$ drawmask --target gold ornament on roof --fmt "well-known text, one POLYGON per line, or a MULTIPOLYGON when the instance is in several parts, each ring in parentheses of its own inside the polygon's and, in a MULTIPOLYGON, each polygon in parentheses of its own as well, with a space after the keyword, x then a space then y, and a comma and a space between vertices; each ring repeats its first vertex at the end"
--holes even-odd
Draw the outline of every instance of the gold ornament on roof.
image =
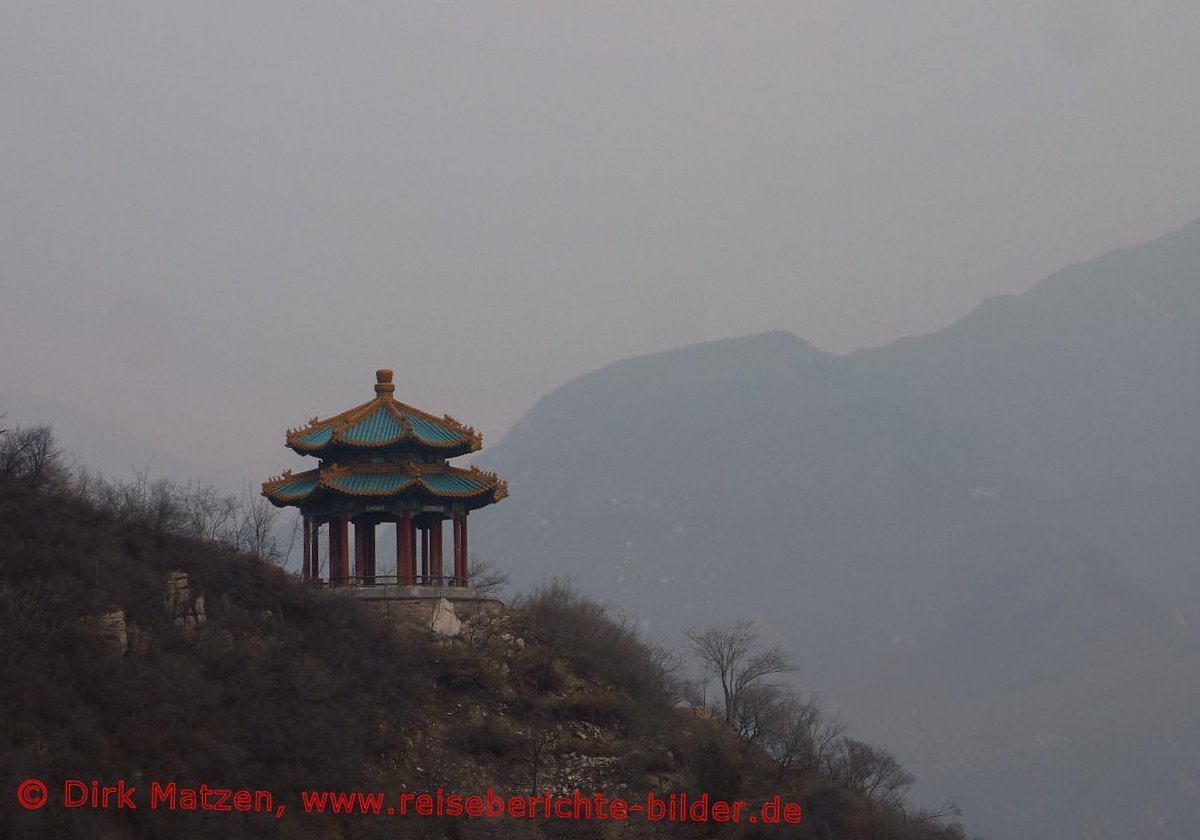
POLYGON ((375 391, 378 397, 390 396, 394 393, 395 387, 393 383, 393 372, 391 369, 381 368, 376 371, 377 381, 375 387, 375 391))

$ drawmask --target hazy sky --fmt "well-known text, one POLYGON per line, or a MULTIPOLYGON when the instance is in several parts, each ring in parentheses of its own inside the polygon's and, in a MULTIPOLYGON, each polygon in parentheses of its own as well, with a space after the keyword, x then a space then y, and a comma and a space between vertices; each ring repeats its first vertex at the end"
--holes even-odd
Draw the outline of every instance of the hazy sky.
POLYGON ((942 327, 989 295, 1022 290, 1058 267, 1173 230, 1200 215, 1200 2, 1073 0, 669 3, 165 2, 35 2, 0 3, 0 400, 22 393, 52 397, 193 462, 241 462, 252 475, 292 465, 281 445, 283 429, 369 399, 376 366, 396 367, 399 399, 473 423, 493 443, 540 396, 576 375, 622 357, 732 335, 784 328, 836 352, 942 327))

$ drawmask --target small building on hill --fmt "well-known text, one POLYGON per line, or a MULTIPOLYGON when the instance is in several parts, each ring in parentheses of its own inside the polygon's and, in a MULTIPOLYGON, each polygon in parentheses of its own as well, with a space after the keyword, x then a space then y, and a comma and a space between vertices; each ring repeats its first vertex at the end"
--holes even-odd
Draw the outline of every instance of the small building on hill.
POLYGON ((392 370, 378 370, 374 399, 323 420, 314 417, 306 426, 286 432, 286 445, 297 453, 319 458, 318 467, 297 474, 289 470, 263 484, 263 495, 278 507, 296 506, 302 514, 303 578, 337 588, 351 588, 363 597, 466 600, 478 597, 471 586, 468 564, 468 515, 472 511, 497 502, 507 496, 507 484, 489 471, 451 466, 449 459, 481 449, 482 437, 475 430, 446 415, 438 417, 395 400, 392 370), (383 523, 395 524, 395 574, 377 572, 376 528, 383 523), (321 564, 321 528, 326 530, 327 565, 321 564), (450 532, 448 553, 445 532, 450 532))

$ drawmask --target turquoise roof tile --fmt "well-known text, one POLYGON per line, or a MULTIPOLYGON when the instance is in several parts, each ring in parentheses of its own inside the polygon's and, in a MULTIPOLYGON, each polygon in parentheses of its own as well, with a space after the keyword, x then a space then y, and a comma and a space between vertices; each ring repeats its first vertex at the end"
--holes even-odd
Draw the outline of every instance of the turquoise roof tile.
POLYGON ((450 473, 428 473, 421 476, 422 483, 429 489, 435 493, 444 494, 469 493, 479 491, 485 487, 486 483, 478 478, 468 477, 450 473))
POLYGON ((302 499, 311 493, 318 484, 318 473, 314 472, 297 476, 292 480, 284 482, 275 488, 275 492, 281 499, 302 499))
POLYGON ((405 413, 405 419, 417 438, 423 442, 433 444, 452 442, 461 440, 465 437, 460 433, 429 421, 411 413, 405 413))
POLYGON ((385 406, 381 405, 378 409, 342 432, 340 438, 346 442, 370 445, 380 445, 398 440, 405 435, 406 429, 396 416, 385 406))
POLYGON ((307 448, 317 448, 323 446, 329 442, 332 437, 332 428, 328 427, 314 429, 309 432, 301 434, 296 437, 296 443, 307 448))
POLYGON ((363 494, 392 495, 398 492, 413 481, 412 477, 402 471, 390 472, 361 472, 353 471, 348 473, 330 478, 328 484, 337 489, 351 494, 363 494))

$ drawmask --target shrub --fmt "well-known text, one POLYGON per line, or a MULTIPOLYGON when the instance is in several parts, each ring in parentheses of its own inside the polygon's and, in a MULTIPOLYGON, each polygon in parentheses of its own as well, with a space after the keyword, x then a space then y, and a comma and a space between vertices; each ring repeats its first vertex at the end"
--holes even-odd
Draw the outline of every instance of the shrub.
POLYGON ((658 711, 673 705, 676 692, 672 676, 674 661, 663 649, 649 644, 641 638, 632 622, 613 619, 604 606, 581 595, 560 581, 554 581, 539 588, 516 605, 520 616, 541 644, 555 656, 573 662, 578 670, 588 674, 596 681, 622 690, 639 703, 658 711))

